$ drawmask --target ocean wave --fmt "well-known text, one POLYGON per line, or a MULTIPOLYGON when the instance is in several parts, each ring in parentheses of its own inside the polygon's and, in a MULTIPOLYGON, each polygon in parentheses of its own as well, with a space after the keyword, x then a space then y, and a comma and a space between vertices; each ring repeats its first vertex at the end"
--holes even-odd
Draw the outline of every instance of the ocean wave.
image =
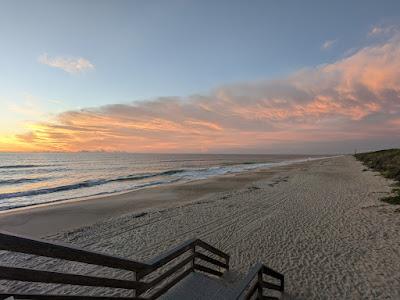
POLYGON ((219 161, 224 160, 221 158, 213 158, 212 160, 208 159, 178 159, 164 160, 160 160, 160 162, 180 162, 178 163, 185 162, 201 162, 208 161, 206 162, 215 161, 219 161))
MULTIPOLYGON (((133 190, 130 188, 119 188, 121 189, 116 189, 108 191, 104 191, 92 194, 81 196, 76 196, 60 198, 55 200, 50 200, 34 202, 29 201, 25 202, 14 202, 11 200, 5 200, 5 202, 2 202, 0 206, 0 211, 8 210, 18 208, 35 206, 37 205, 53 203, 68 200, 80 199, 85 198, 103 196, 110 195, 123 192, 127 192, 133 190)), ((139 189, 153 186, 158 185, 172 183, 180 180, 178 179, 168 179, 170 180, 159 181, 155 181, 147 183, 142 184, 135 186, 135 189, 139 189)))
POLYGON ((158 172, 134 174, 115 178, 89 180, 63 185, 52 187, 40 188, 32 190, 0 194, 0 200, 29 196, 33 196, 54 193, 93 187, 116 182, 137 181, 149 179, 153 179, 153 180, 131 186, 130 189, 137 189, 149 186, 153 186, 181 180, 186 181, 190 181, 204 179, 214 176, 222 175, 231 173, 235 173, 263 166, 255 164, 251 167, 247 164, 242 165, 228 166, 214 166, 209 168, 191 169, 175 169, 158 172), (167 179, 160 180, 162 178, 169 178, 167 179))
POLYGON ((8 165, 0 166, 0 169, 13 169, 26 168, 30 168, 47 167, 51 165, 38 165, 28 164, 26 165, 8 165))
POLYGON ((172 175, 182 173, 186 171, 187 170, 181 169, 177 169, 179 170, 171 170, 153 173, 136 174, 132 175, 122 176, 114 179, 110 179, 109 182, 125 181, 138 180, 150 178, 160 176, 172 175))
MULTIPOLYGON (((179 169, 177 170, 171 170, 153 173, 137 174, 125 176, 109 179, 87 180, 81 182, 48 188, 44 188, 19 192, 7 193, 0 194, 0 200, 20 197, 31 196, 46 194, 64 191, 73 190, 101 185, 114 182, 133 181, 162 176, 168 176, 176 174, 185 172, 187 170, 179 169)), ((28 178, 23 178, 14 180, 14 183, 21 183, 17 181, 29 180, 28 178)), ((151 182, 146 184, 146 186, 155 185, 160 184, 160 182, 151 182)), ((0 183, 7 181, 12 181, 10 180, 3 180, 5 181, 0 181, 0 183)), ((141 188, 140 184, 139 186, 135 186, 135 188, 141 188)), ((9 185, 12 182, 8 182, 9 185)))
POLYGON ((47 194, 86 188, 118 182, 133 181, 138 181, 135 185, 125 186, 122 188, 127 191, 138 189, 145 187, 166 184, 171 182, 184 181, 191 181, 205 179, 210 177, 243 172, 257 169, 268 168, 274 166, 281 166, 320 158, 309 158, 305 159, 299 159, 286 161, 276 162, 254 163, 249 161, 240 164, 227 166, 228 165, 214 166, 209 168, 185 169, 175 169, 150 173, 142 173, 104 179, 88 180, 59 186, 42 188, 31 190, 9 193, 0 194, 0 200, 10 199, 14 198, 47 194))
POLYGON ((45 194, 63 191, 71 190, 98 185, 106 183, 106 180, 89 180, 74 184, 72 184, 65 185, 49 188, 45 188, 33 190, 25 191, 10 193, 6 193, 0 194, 0 199, 6 199, 19 197, 30 196, 45 194))
POLYGON ((188 170, 182 169, 178 169, 176 170, 172 170, 164 171, 157 174, 159 175, 172 175, 180 173, 187 171, 188 170))
POLYGON ((0 185, 8 185, 26 183, 32 183, 36 182, 45 181, 49 179, 50 178, 45 177, 41 177, 39 178, 24 178, 12 179, 0 180, 0 185))

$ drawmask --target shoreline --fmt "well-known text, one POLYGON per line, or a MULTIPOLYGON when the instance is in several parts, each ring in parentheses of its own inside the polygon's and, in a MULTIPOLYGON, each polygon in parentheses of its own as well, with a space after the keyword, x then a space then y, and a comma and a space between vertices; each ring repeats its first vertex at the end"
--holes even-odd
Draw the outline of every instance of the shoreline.
MULTIPOLYGON (((327 159, 342 156, 340 155, 333 155, 329 156, 320 156, 306 157, 298 159, 285 160, 276 162, 255 163, 256 166, 249 169, 245 168, 239 171, 234 171, 218 175, 210 175, 205 178, 192 179, 180 181, 165 183, 134 188, 120 191, 106 192, 84 196, 76 196, 71 198, 67 198, 40 203, 34 203, 0 210, 0 218, 1 215, 24 210, 29 210, 35 208, 82 201, 112 197, 125 194, 137 192, 146 189, 158 188, 162 187, 178 185, 200 181, 211 180, 226 176, 232 176, 271 169, 274 168, 308 162, 316 160, 327 159)), ((251 164, 234 164, 228 166, 235 167, 246 165, 253 165, 251 164)), ((219 167, 227 167, 222 165, 219 167)))
MULTIPOLYGON (((302 164, 306 164, 316 159, 310 161, 298 162, 281 166, 274 166, 269 168, 244 171, 239 173, 228 174, 187 182, 164 185, 103 196, 96 196, 67 200, 57 201, 7 210, 0 211, 0 229, 6 231, 39 237, 90 225, 111 217, 117 217, 129 213, 141 213, 145 211, 164 209, 174 207, 191 202, 200 201, 211 194, 229 192, 235 189, 239 189, 251 183, 256 181, 269 179, 285 170, 299 168, 302 164)), ((318 160, 330 159, 331 157, 318 158, 318 160)))

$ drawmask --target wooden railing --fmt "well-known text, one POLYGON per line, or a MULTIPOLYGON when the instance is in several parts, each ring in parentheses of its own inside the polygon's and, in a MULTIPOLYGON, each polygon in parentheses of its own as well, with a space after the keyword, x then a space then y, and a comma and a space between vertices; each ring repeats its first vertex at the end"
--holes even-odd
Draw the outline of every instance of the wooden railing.
POLYGON ((0 266, 0 279, 33 282, 77 285, 82 286, 117 288, 127 289, 133 291, 133 297, 116 297, 94 296, 24 294, 6 293, 0 294, 0 298, 12 296, 17 299, 85 299, 100 300, 111 299, 115 300, 124 299, 156 299, 193 271, 199 271, 220 277, 225 270, 229 270, 229 255, 198 239, 192 239, 146 263, 137 262, 132 260, 82 249, 60 243, 50 242, 4 232, 0 232, 0 250, 16 252, 101 266, 129 271, 133 272, 134 280, 118 279, 38 270, 9 266, 0 266), (174 261, 174 266, 169 265, 174 261))
POLYGON ((257 263, 257 264, 253 266, 245 278, 241 282, 236 290, 232 294, 232 299, 240 300, 244 299, 248 300, 249 299, 267 299, 276 300, 280 298, 269 296, 264 296, 264 289, 270 289, 275 290, 280 292, 284 292, 284 275, 283 275, 272 269, 267 267, 261 263, 257 263), (268 282, 264 280, 264 275, 272 277, 280 281, 279 285, 268 282))

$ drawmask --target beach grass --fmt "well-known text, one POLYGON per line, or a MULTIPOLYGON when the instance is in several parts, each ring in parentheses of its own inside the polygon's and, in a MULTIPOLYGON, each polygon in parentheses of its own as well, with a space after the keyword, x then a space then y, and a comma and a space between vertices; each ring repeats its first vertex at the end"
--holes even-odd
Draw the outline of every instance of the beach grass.
POLYGON ((381 200, 388 203, 400 205, 400 149, 387 149, 389 150, 384 150, 372 152, 355 154, 356 158, 361 161, 369 168, 376 171, 380 172, 384 177, 392 179, 396 181, 395 187, 393 189, 391 195, 383 198, 381 200))

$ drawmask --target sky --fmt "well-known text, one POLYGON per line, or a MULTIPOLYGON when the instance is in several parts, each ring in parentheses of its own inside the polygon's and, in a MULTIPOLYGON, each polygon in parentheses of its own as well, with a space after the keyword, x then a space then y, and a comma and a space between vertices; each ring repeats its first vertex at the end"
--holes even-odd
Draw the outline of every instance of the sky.
POLYGON ((260 1, 199 1, 185 0, 155 1, 57 1, 0 0, 0 151, 103 151, 201 153, 347 153, 395 147, 400 147, 400 1, 260 1))

